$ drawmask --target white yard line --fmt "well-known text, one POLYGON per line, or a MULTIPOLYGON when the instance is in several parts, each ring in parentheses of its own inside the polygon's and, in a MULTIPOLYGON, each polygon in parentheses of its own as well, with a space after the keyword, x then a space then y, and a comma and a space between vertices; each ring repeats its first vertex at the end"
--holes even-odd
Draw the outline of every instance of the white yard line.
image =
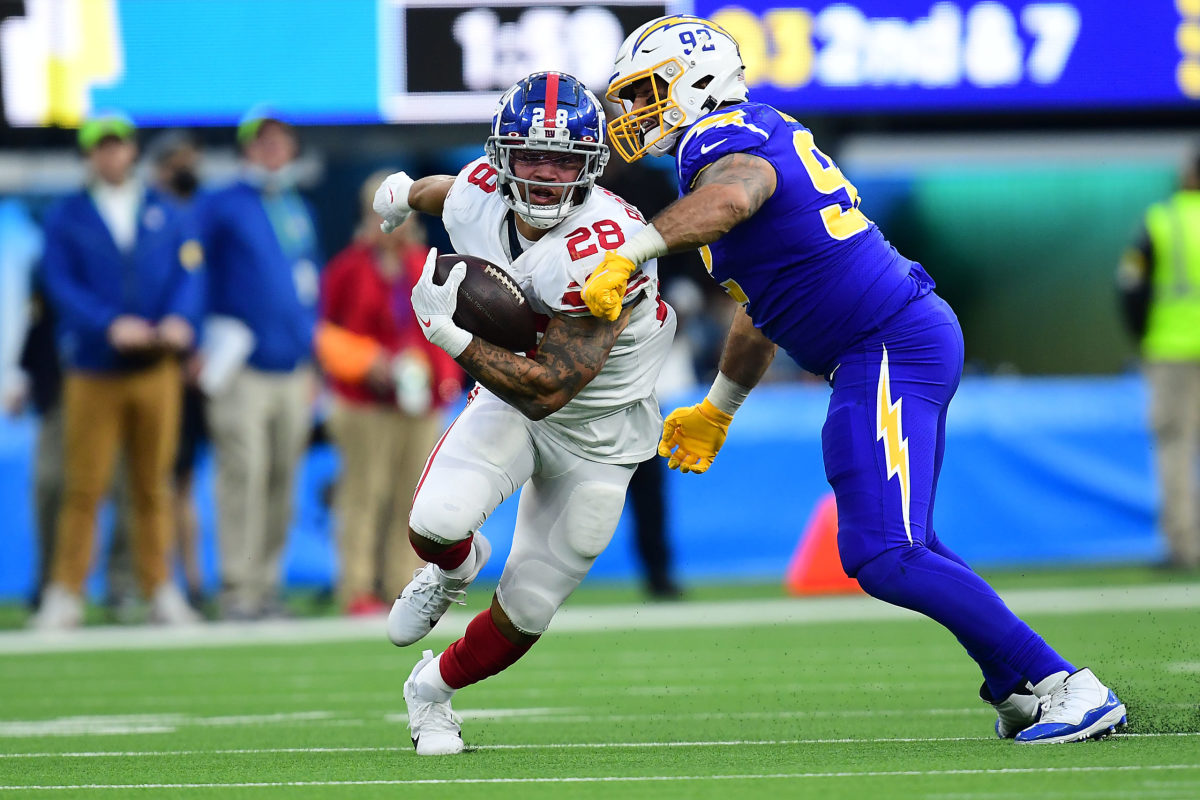
POLYGON ((929 777, 975 775, 1029 775, 1200 770, 1200 764, 1156 764, 1152 765, 1135 765, 973 769, 835 772, 811 772, 764 774, 674 775, 644 776, 575 776, 545 777, 382 780, 198 783, 120 784, 99 784, 0 786, 0 790, 31 791, 35 790, 54 791, 101 789, 135 790, 140 789, 243 788, 439 785, 551 784, 673 782, 736 780, 794 780, 832 778, 895 777, 929 777))
MULTIPOLYGON (((972 741, 993 742, 995 737, 979 736, 975 737, 895 737, 873 738, 808 738, 769 740, 723 740, 701 741, 529 743, 468 746, 469 750, 529 750, 612 749, 736 747, 841 744, 864 744, 966 742, 972 741)), ((71 758, 78 759, 105 758, 131 758, 236 755, 300 754, 304 755, 386 752, 411 753, 413 748, 405 746, 377 746, 369 747, 244 748, 203 750, 104 751, 1 753, 0 760, 7 759, 71 758)), ((1170 733, 1116 734, 1111 739, 1178 737, 1198 737, 1200 733, 1192 732, 1170 733)))
MULTIPOLYGON (((326 618, 248 623, 215 623, 178 628, 117 626, 95 626, 67 632, 11 631, 0 633, 0 655, 104 650, 163 649, 372 640, 385 641, 384 616, 369 618, 326 618)), ((608 606, 580 606, 563 608, 555 618, 551 628, 555 633, 814 624, 831 622, 915 619, 918 615, 864 596, 846 597, 796 598, 608 606)), ((1101 611, 1128 611, 1200 608, 1200 584, 1095 588, 1010 590, 1001 594, 1017 614, 1067 615, 1101 611)), ((473 613, 454 609, 442 619, 433 634, 447 638, 460 636, 473 613)))
POLYGON ((251 725, 327 722, 337 715, 331 711, 302 711, 252 715, 200 717, 179 713, 163 714, 95 715, 80 715, 40 720, 0 720, 0 738, 24 738, 62 736, 82 736, 174 733, 181 727, 191 726, 208 727, 232 727, 251 725))

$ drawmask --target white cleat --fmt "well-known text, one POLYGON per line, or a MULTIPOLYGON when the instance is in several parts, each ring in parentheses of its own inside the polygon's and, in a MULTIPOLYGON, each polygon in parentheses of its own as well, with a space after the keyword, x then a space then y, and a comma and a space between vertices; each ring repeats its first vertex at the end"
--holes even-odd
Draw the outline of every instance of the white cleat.
POLYGON ((155 624, 175 626, 184 625, 192 625, 200 623, 203 619, 200 614, 189 605, 183 594, 173 582, 167 580, 157 588, 151 600, 150 621, 155 624))
POLYGON ((1028 684, 999 702, 994 702, 985 682, 980 689, 980 698, 994 707, 997 713, 994 729, 998 738, 1009 739, 1014 738, 1018 733, 1038 721, 1041 705, 1038 697, 1031 692, 1028 684))
POLYGON ((486 563, 491 553, 490 542, 480 533, 476 532, 472 541, 472 550, 475 562, 472 574, 464 580, 454 580, 448 579, 442 569, 431 563, 415 573, 412 581, 408 584, 394 603, 388 617, 387 628, 389 640, 397 646, 406 646, 418 641, 428 634, 453 603, 465 604, 465 588, 472 582, 486 563))
POLYGON ((1127 721, 1126 708, 1112 690, 1102 684, 1089 669, 1084 668, 1070 675, 1060 672, 1047 678, 1034 687, 1034 692, 1041 696, 1042 712, 1039 720, 1016 735, 1016 741, 1022 743, 1064 743, 1102 737, 1114 732, 1127 721))
POLYGON ((430 700, 421 695, 421 687, 417 679, 421 671, 434 660, 432 650, 425 650, 404 685, 403 692, 407 708, 411 738, 418 755, 452 755, 461 753, 464 748, 461 732, 461 718, 453 712, 449 700, 442 701, 430 700))
POLYGON ((29 619, 28 626, 34 629, 47 631, 75 629, 83 623, 83 602, 80 596, 69 591, 60 584, 50 583, 43 593, 38 611, 29 619))

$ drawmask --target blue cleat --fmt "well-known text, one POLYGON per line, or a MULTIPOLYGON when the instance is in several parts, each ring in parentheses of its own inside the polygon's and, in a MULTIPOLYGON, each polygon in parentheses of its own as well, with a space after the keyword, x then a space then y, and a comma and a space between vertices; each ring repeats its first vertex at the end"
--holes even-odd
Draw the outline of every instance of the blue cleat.
POLYGON ((1102 684, 1086 667, 1068 676, 1064 671, 1050 676, 1034 687, 1034 693, 1041 697, 1042 712, 1038 721, 1016 734, 1015 740, 1020 743, 1044 744, 1081 741, 1092 738, 1097 739, 1114 732, 1126 723, 1126 707, 1119 700, 1114 692, 1102 684))

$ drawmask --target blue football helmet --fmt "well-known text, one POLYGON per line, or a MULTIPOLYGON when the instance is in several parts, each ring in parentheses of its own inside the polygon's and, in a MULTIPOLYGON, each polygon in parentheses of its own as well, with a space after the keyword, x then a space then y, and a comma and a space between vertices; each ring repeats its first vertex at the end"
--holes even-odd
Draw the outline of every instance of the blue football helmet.
POLYGON ((498 182, 504 202, 528 224, 539 229, 551 228, 566 218, 585 202, 594 183, 608 161, 609 149, 604 140, 606 125, 602 108, 596 97, 577 78, 561 72, 538 72, 530 75, 505 92, 493 117, 492 130, 485 147, 490 165, 498 171, 498 182), (572 181, 556 182, 517 178, 512 171, 514 155, 527 159, 533 154, 580 164, 579 175, 572 181), (532 202, 532 190, 539 188, 563 189, 558 203, 543 205, 532 202))

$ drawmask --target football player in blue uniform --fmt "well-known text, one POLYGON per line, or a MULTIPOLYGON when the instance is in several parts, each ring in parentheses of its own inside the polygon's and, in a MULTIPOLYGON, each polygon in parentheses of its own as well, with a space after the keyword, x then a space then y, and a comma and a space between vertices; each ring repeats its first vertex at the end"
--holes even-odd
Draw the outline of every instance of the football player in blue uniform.
POLYGON ((838 543, 843 567, 871 596, 927 615, 951 631, 983 671, 981 697, 997 710, 996 734, 1022 742, 1064 742, 1102 736, 1126 721, 1126 706, 1087 669, 1076 669, 1006 607, 997 594, 936 536, 932 523, 935 490, 944 450, 946 412, 961 378, 964 350, 959 322, 922 266, 900 255, 860 209, 858 193, 801 123, 767 105, 749 101, 738 44, 722 27, 702 18, 674 14, 651 21, 630 34, 618 52, 607 98, 625 112, 609 122, 610 144, 625 160, 672 154, 676 158, 681 197, 627 243, 607 253, 586 282, 583 299, 596 316, 616 318, 627 278, 641 262, 671 252, 699 247, 709 272, 741 306, 731 325, 718 375, 707 397, 698 405, 676 410, 666 418, 659 453, 682 472, 704 473, 716 456, 736 410, 763 375, 779 346, 807 371, 826 376, 833 389, 821 440, 827 477, 836 495, 839 521, 838 543))

